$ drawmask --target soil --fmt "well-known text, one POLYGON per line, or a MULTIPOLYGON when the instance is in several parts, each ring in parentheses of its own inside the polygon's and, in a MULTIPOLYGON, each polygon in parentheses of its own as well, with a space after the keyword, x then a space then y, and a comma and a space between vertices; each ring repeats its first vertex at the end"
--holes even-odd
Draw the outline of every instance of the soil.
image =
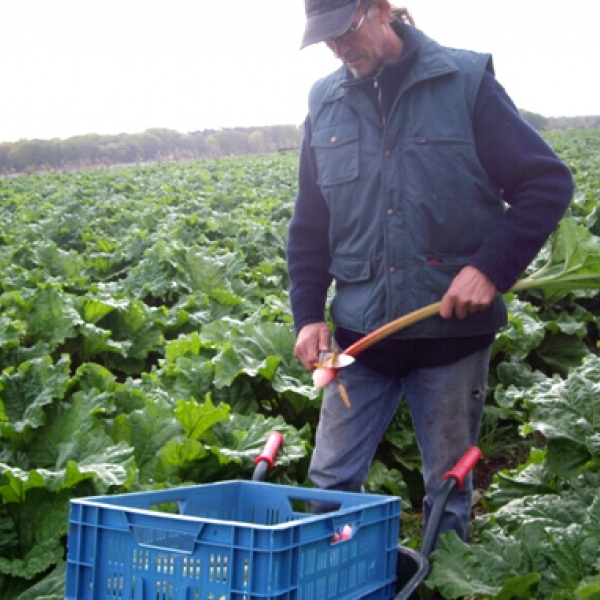
POLYGON ((493 457, 490 459, 482 459, 475 467, 473 474, 474 489, 483 491, 487 490, 492 482, 494 475, 502 470, 515 467, 514 461, 507 457, 499 456, 501 457, 493 457))
POLYGON ((481 459, 477 464, 473 472, 473 478, 475 494, 473 509, 475 515, 486 513, 478 499, 490 486, 495 475, 503 470, 514 469, 528 461, 530 448, 535 445, 539 446, 545 444, 542 434, 538 434, 526 440, 521 438, 515 443, 507 445, 510 450, 506 450, 499 445, 491 456, 481 459))

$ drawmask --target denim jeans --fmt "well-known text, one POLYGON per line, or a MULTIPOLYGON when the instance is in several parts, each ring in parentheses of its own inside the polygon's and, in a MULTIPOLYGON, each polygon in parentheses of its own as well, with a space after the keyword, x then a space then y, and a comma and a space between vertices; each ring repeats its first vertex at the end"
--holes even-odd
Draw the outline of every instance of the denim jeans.
MULTIPOLYGON (((422 458, 425 490, 424 515, 426 526, 435 495, 442 484, 444 474, 453 467, 469 446, 476 444, 483 412, 490 351, 489 347, 447 366, 414 370, 404 377, 391 379, 357 363, 340 370, 338 376, 347 393, 352 406, 347 409, 334 383, 325 388, 314 450, 309 471, 310 478, 316 488, 349 491, 360 491, 366 478, 377 447, 402 399, 406 399, 411 412, 415 434, 422 458)), ((455 490, 449 498, 440 528, 440 534, 451 528, 465 541, 468 534, 473 484, 470 475, 460 490, 455 490)), ((311 506, 314 513, 332 509, 327 505, 311 506)))

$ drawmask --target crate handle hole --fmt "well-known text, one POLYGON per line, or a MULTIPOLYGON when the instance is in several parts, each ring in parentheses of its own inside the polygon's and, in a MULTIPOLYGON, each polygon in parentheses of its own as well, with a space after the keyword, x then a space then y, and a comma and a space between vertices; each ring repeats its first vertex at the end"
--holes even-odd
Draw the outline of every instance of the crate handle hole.
POLYGON ((320 502, 316 503, 304 498, 289 498, 291 508, 294 513, 311 514, 321 514, 338 511, 342 507, 342 503, 332 502, 320 502))

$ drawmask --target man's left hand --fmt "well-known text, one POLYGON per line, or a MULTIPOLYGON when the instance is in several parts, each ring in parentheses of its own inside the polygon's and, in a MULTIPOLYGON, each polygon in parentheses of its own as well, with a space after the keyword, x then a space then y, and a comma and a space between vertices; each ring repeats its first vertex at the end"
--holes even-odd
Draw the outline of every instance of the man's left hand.
POLYGON ((499 290, 489 278, 473 266, 465 266, 458 274, 452 282, 448 290, 443 297, 439 313, 444 318, 450 318, 454 316, 460 319, 464 319, 468 315, 484 309, 490 306, 499 290))

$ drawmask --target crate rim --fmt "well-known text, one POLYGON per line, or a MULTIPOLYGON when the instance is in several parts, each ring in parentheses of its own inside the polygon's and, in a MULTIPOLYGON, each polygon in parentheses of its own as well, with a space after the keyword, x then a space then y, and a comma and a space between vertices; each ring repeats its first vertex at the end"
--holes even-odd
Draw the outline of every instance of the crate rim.
MULTIPOLYGON (((357 510, 371 509, 375 506, 400 503, 402 499, 398 496, 358 492, 354 492, 335 490, 325 490, 280 484, 242 480, 225 481, 177 486, 163 489, 106 495, 91 496, 71 499, 69 504, 96 508, 117 510, 123 512, 154 516, 158 516, 176 521, 211 523, 222 525, 225 520, 217 518, 162 512, 118 503, 113 500, 120 498, 138 498, 147 497, 151 494, 161 494, 165 495, 182 491, 198 490, 205 487, 229 486, 234 484, 247 485, 253 487, 263 486, 267 488, 274 488, 285 491, 307 491, 317 493, 320 500, 329 495, 333 499, 342 495, 349 498, 364 500, 364 502, 338 509, 328 513, 315 514, 307 513, 294 513, 302 516, 297 519, 275 524, 266 525, 228 519, 225 523, 237 526, 268 531, 284 529, 304 523, 323 520, 328 517, 342 517, 348 514, 355 514, 357 510)), ((156 503, 160 504, 161 500, 157 499, 156 503)), ((167 498, 163 502, 170 502, 167 498)))

